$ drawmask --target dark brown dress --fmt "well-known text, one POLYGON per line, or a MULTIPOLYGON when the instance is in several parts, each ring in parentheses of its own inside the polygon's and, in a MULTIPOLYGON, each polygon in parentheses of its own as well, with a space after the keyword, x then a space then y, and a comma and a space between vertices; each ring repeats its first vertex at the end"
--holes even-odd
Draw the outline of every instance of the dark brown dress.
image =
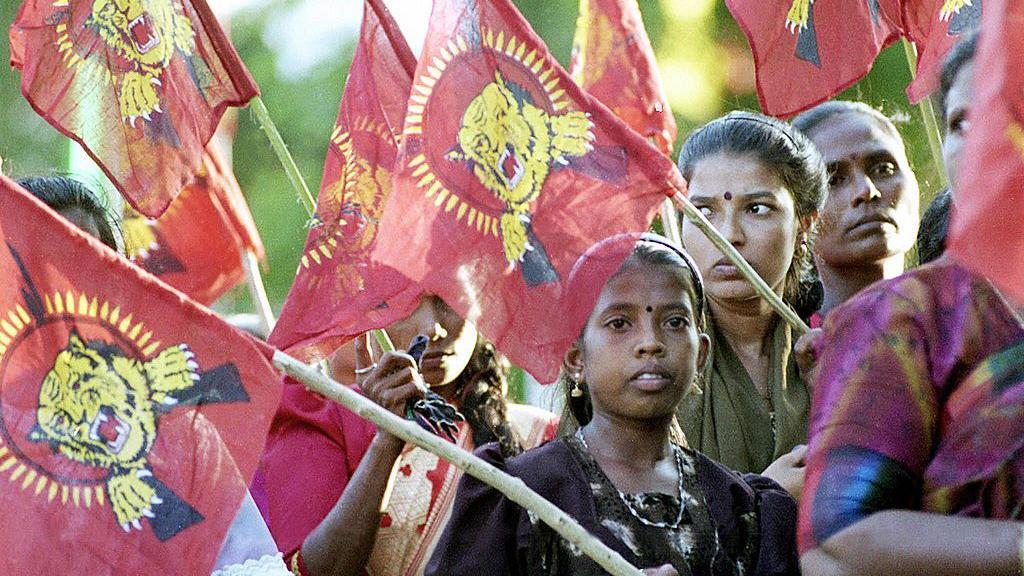
MULTIPOLYGON (((677 527, 656 527, 640 521, 625 502, 650 523, 672 525, 679 513, 680 499, 666 494, 622 494, 617 490, 577 438, 568 436, 504 461, 495 445, 482 446, 477 455, 515 476, 577 520, 588 531, 640 569, 672 564, 681 576, 702 575, 726 576, 799 574, 795 537, 796 503, 780 486, 762 476, 736 474, 698 453, 682 450, 683 518, 677 527)), ((425 575, 508 576, 586 576, 606 574, 596 563, 562 540, 554 531, 494 489, 465 474, 461 482, 451 518, 426 569, 425 575)))

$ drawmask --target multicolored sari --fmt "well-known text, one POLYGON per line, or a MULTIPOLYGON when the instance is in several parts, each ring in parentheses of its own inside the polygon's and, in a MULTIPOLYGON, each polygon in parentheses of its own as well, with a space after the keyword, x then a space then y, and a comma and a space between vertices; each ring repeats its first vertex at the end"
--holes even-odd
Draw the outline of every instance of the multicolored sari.
POLYGON ((815 547, 835 533, 878 510, 899 508, 955 515, 1002 519, 1024 519, 1024 326, 990 283, 944 258, 892 280, 876 284, 831 313, 825 323, 825 334, 816 347, 818 360, 810 422, 810 448, 799 525, 800 551, 815 547))

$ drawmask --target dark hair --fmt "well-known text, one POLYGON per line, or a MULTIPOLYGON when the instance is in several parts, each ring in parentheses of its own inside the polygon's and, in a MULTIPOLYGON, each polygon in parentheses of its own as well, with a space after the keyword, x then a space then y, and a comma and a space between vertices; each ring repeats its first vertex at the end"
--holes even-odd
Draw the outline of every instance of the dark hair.
POLYGON ((481 446, 490 442, 497 442, 504 456, 509 457, 521 453, 524 449, 522 440, 511 425, 508 418, 508 404, 504 394, 508 384, 506 380, 509 364, 496 350, 492 344, 478 335, 475 349, 469 362, 466 367, 453 383, 455 396, 460 399, 460 410, 466 418, 472 432, 474 445, 481 446))
POLYGON ((921 219, 917 240, 917 246, 919 263, 923 265, 937 259, 944 253, 950 215, 952 196, 948 187, 938 193, 926 209, 921 219))
MULTIPOLYGON (((682 250, 673 245, 668 239, 654 234, 644 234, 636 244, 633 250, 623 263, 620 271, 631 265, 644 264, 652 266, 662 266, 674 269, 684 269, 689 272, 690 286, 688 293, 692 303, 698 332, 704 332, 705 325, 703 281, 697 268, 691 257, 682 250)), ((573 397, 571 393, 574 384, 570 376, 563 371, 556 385, 565 391, 565 407, 559 427, 560 432, 564 433, 588 423, 594 414, 588 389, 585 382, 580 382, 579 386, 583 393, 581 397, 573 397)), ((700 372, 704 367, 698 367, 700 372)))
MULTIPOLYGON (((778 176, 793 196, 798 220, 813 214, 823 206, 828 192, 828 179, 826 167, 816 147, 802 132, 785 122, 753 112, 732 112, 701 127, 686 139, 678 160, 679 168, 686 179, 691 179, 696 165, 704 158, 721 153, 752 155, 778 176)), ((784 298, 792 304, 813 281, 811 251, 798 247, 787 275, 784 298)))
POLYGON ((95 222, 99 233, 99 240, 112 249, 117 250, 117 245, 111 218, 107 210, 102 204, 98 196, 91 190, 76 180, 62 176, 34 177, 17 180, 18 184, 34 195, 38 199, 57 212, 69 209, 77 208, 90 215, 95 222))
POLYGON ((948 95, 961 69, 973 60, 976 53, 978 30, 974 30, 964 37, 951 48, 944 61, 940 78, 940 105, 943 120, 946 120, 946 109, 948 95))
POLYGON ((847 113, 859 113, 875 121, 885 130, 902 143, 902 136, 893 121, 877 109, 862 102, 856 101, 832 100, 814 107, 798 115, 791 120, 792 125, 806 135, 810 133, 827 120, 837 115, 847 113))

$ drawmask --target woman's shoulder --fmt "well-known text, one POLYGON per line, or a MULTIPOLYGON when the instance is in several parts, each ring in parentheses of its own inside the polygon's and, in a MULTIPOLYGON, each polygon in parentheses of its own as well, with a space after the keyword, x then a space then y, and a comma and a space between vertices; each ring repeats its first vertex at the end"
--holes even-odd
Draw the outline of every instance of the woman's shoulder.
POLYGON ((315 444, 319 441, 340 445, 358 461, 376 433, 376 427, 370 422, 360 417, 343 406, 309 390, 301 384, 291 379, 286 379, 281 401, 273 421, 268 440, 268 450, 281 443, 288 444, 298 441, 304 445, 315 444))
POLYGON ((896 277, 879 281, 866 288, 844 303, 829 315, 829 319, 840 316, 855 317, 866 312, 885 310, 890 306, 896 306, 919 312, 933 310, 940 301, 956 298, 965 302, 964 296, 991 293, 995 291, 986 280, 974 274, 948 257, 943 258, 910 270, 896 277))

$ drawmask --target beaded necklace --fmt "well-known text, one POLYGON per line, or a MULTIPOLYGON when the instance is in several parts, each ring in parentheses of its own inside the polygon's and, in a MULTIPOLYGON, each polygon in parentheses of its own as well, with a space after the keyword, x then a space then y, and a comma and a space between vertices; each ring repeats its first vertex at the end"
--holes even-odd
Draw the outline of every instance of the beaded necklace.
MULTIPOLYGON (((620 499, 632 516, 645 525, 657 528, 678 529, 682 522, 684 517, 684 506, 683 502, 684 488, 684 476, 681 449, 675 445, 671 445, 676 464, 678 480, 679 508, 675 519, 672 523, 661 521, 653 521, 643 517, 641 513, 634 507, 627 495, 616 487, 616 491, 620 499)), ((593 458, 593 454, 588 445, 581 428, 578 428, 574 436, 580 441, 582 445, 593 458)))

